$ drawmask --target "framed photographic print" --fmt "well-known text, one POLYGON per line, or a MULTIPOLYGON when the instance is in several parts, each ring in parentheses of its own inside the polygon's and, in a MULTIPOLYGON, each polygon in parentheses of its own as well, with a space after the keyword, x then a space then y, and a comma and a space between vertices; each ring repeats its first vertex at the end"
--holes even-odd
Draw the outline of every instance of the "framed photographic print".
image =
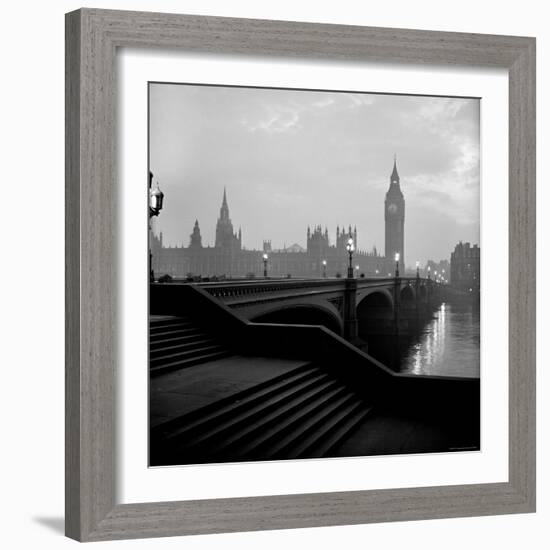
POLYGON ((528 38, 84 9, 67 15, 67 535, 84 541, 526 512, 535 508, 534 206, 535 162, 535 42, 528 38))
POLYGON ((479 379, 480 251, 479 247, 480 99, 156 83, 149 84, 151 235, 149 366, 150 466, 204 463, 480 450, 479 379), (401 181, 402 167, 417 162, 412 178, 401 181), (399 165, 392 148, 401 151, 399 165), (323 223, 305 223, 318 217, 323 223))

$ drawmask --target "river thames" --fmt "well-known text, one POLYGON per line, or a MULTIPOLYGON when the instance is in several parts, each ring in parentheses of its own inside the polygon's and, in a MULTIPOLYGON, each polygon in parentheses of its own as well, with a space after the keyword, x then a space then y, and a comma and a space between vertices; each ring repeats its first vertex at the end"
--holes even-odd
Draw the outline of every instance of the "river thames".
POLYGON ((424 375, 475 377, 480 377, 480 310, 476 305, 468 304, 442 303, 422 331, 418 339, 408 342, 408 345, 401 347, 402 351, 397 367, 400 372, 405 373, 424 375))
POLYGON ((480 377, 480 312, 478 304, 450 302, 442 302, 420 328, 418 334, 406 336, 403 332, 398 336, 378 336, 371 338, 365 351, 396 372, 419 375, 435 376, 480 377))

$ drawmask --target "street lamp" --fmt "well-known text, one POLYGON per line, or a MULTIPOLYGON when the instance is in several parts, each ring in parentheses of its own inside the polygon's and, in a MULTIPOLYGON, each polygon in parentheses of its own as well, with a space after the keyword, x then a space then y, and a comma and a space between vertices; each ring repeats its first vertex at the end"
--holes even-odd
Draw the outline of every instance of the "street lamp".
POLYGON ((326 271, 327 261, 325 260, 322 261, 323 269, 323 278, 326 278, 326 271))
POLYGON ((419 269, 420 263, 419 261, 416 261, 416 278, 419 279, 420 277, 419 269))
POLYGON ((379 271, 377 268, 375 271, 376 276, 377 275, 379 275, 379 271))
MULTIPOLYGON (((159 188, 158 181, 155 189, 151 189, 152 186, 153 174, 151 171, 149 174, 149 222, 152 217, 158 216, 163 206, 164 193, 159 188)), ((152 251, 149 247, 149 260, 150 278, 150 282, 154 282, 154 271, 152 267, 152 251)), ((149 229, 151 229, 150 222, 149 224, 149 229)))
POLYGON ((353 239, 350 232, 350 234, 346 245, 346 249, 349 255, 349 264, 347 273, 347 277, 349 278, 353 278, 353 267, 352 265, 353 253, 355 249, 353 239))
POLYGON ((268 257, 267 253, 264 253, 263 255, 264 273, 264 278, 267 278, 267 265, 268 257))
POLYGON ((163 206, 164 193, 160 189, 157 182, 156 188, 150 191, 149 215, 149 219, 154 216, 158 216, 163 206))
POLYGON ((427 269, 428 272, 427 277, 429 281, 431 277, 430 278, 431 272, 431 266, 428 266, 427 269))
POLYGON ((399 276, 399 263, 400 255, 398 251, 396 254, 395 252, 395 260, 396 264, 395 273, 395 277, 398 278, 399 276))

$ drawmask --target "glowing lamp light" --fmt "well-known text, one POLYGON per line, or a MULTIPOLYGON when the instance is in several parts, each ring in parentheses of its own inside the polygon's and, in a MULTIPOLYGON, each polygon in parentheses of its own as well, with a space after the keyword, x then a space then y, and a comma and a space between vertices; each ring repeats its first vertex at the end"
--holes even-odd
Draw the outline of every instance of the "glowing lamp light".
POLYGON ((395 255, 395 260, 396 264, 395 269, 395 277, 398 278, 399 276, 399 260, 400 256, 399 252, 396 252, 395 255))

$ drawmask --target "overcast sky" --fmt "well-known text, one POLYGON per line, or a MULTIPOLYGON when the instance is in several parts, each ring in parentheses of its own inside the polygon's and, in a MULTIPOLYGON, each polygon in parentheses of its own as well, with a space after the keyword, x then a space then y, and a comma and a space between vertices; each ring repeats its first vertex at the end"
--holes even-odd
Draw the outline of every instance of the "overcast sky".
POLYGON ((337 225, 357 225, 359 248, 384 250, 384 202, 395 153, 405 200, 405 252, 407 264, 448 258, 458 240, 479 243, 479 100, 471 99, 198 86, 171 84, 152 84, 150 88, 150 167, 165 194, 164 208, 156 222, 158 230, 162 230, 166 244, 187 246, 195 219, 199 220, 204 245, 214 245, 216 223, 225 185, 231 218, 236 232, 242 226, 244 247, 261 249, 263 239, 271 239, 274 249, 297 243, 305 247, 307 224, 327 226, 332 242, 337 225))

